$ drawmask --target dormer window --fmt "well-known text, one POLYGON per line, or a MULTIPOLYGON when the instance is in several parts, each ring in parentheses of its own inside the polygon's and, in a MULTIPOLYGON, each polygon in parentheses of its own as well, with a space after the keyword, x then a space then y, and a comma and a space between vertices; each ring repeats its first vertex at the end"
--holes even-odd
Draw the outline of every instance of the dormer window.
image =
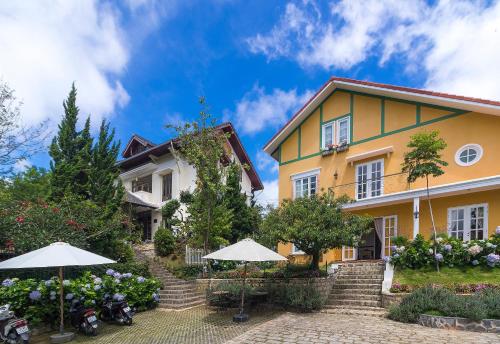
POLYGON ((322 149, 328 149, 332 146, 336 145, 349 144, 350 142, 350 117, 346 116, 336 120, 328 122, 322 126, 322 149))

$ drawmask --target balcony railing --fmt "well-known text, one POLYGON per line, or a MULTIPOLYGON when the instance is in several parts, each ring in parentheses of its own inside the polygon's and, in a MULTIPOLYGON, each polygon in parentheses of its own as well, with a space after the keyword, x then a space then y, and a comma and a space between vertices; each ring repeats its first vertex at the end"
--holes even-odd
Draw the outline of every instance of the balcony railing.
POLYGON ((410 190, 412 185, 407 182, 408 173, 396 173, 392 174, 388 174, 381 177, 372 179, 370 178, 364 180, 363 183, 366 186, 360 190, 361 183, 354 182, 336 185, 329 187, 328 191, 334 195, 334 197, 339 197, 345 195, 352 199, 357 200, 374 198, 393 193, 410 190), (380 184, 380 190, 378 187, 380 184))

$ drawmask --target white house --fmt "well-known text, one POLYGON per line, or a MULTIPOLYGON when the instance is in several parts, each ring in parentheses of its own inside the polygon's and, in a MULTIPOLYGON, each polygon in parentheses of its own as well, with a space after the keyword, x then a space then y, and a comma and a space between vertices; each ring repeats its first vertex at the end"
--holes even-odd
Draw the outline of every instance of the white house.
MULTIPOLYGON (((194 168, 181 158, 176 150, 178 142, 177 137, 160 144, 156 144, 137 135, 133 135, 122 154, 124 159, 118 163, 121 170, 120 178, 126 190, 126 200, 136 208, 139 221, 143 229, 143 240, 151 240, 156 230, 162 223, 161 207, 169 200, 179 198, 181 192, 186 190, 193 191, 195 186, 196 172, 194 168)), ((216 128, 229 134, 228 145, 232 149, 227 158, 249 168, 242 169, 241 184, 242 190, 249 198, 254 191, 263 190, 263 185, 231 123, 223 123, 216 128)))

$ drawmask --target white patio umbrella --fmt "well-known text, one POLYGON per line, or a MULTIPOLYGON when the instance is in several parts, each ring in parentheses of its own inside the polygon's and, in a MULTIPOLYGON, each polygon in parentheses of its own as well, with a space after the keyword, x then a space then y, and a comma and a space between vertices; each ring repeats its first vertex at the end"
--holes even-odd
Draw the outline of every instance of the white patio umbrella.
POLYGON ((241 299, 240 313, 232 318, 234 321, 241 322, 248 320, 248 315, 244 314, 244 303, 247 268, 247 263, 250 262, 279 261, 286 261, 286 258, 260 244, 249 238, 248 238, 209 254, 203 257, 205 259, 222 260, 239 261, 243 261, 244 263, 243 285, 241 299))
POLYGON ((22 255, 10 259, 0 263, 0 269, 44 268, 49 267, 59 267, 60 291, 60 336, 56 339, 59 343, 64 342, 63 337, 70 341, 75 336, 71 333, 64 333, 64 304, 63 271, 63 267, 68 266, 84 266, 117 263, 115 261, 73 246, 67 243, 61 242, 56 242, 50 245, 22 255))

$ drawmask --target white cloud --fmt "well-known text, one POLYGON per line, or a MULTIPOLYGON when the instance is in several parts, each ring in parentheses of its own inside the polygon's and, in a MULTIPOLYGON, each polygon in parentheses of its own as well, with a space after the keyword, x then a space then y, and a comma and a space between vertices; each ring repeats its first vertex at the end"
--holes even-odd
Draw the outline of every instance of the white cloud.
POLYGON ((473 0, 441 1, 429 4, 424 1, 373 0, 365 1, 349 1, 332 2, 327 10, 319 10, 315 1, 292 2, 288 4, 281 18, 267 34, 259 34, 246 40, 251 52, 265 55, 270 60, 284 57, 293 59, 305 68, 315 66, 328 70, 335 69, 350 70, 371 57, 375 57, 381 65, 396 59, 405 63, 403 73, 422 74, 427 88, 448 92, 496 99, 500 99, 500 68, 495 68, 500 58, 500 2, 477 1, 473 0))
POLYGON ((256 164, 258 169, 263 172, 273 173, 277 173, 278 171, 278 162, 271 157, 271 156, 264 152, 259 150, 256 155, 256 164))
POLYGON ((14 172, 17 173, 23 172, 32 166, 32 164, 29 160, 25 159, 17 160, 13 167, 14 172))
POLYGON ((58 122, 63 110, 61 105, 70 90, 71 83, 75 81, 78 91, 78 102, 82 115, 92 114, 94 124, 99 122, 102 117, 112 115, 117 108, 125 106, 130 98, 119 79, 125 70, 130 54, 126 39, 119 22, 119 12, 108 4, 94 1, 38 1, 34 2, 14 1, 2 1, 0 5, 0 45, 2 49, 0 56, 0 76, 16 91, 16 95, 23 101, 22 116, 27 123, 36 123, 48 118, 58 122))
POLYGON ((287 91, 279 89, 273 89, 271 93, 266 93, 265 89, 256 84, 251 91, 247 92, 237 104, 234 112, 226 111, 225 119, 234 121, 239 129, 246 134, 254 134, 268 128, 275 128, 285 123, 292 113, 300 108, 312 95, 312 91, 306 91, 300 94, 295 88, 287 91))
POLYGON ((255 198, 258 204, 265 207, 269 205, 274 206, 278 206, 278 179, 274 180, 269 180, 263 181, 264 190, 261 193, 257 194, 255 198))

